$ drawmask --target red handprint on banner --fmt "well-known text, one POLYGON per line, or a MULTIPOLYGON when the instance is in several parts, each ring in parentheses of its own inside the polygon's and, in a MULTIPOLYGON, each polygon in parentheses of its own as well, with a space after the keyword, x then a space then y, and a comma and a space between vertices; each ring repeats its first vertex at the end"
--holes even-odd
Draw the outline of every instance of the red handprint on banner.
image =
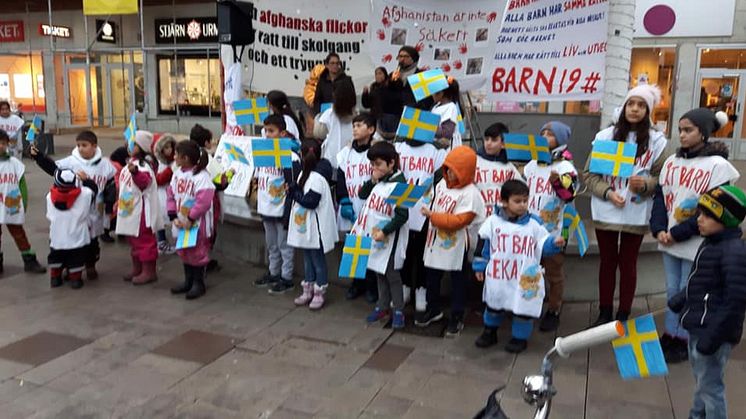
POLYGON ((448 72, 451 70, 451 66, 447 63, 445 63, 441 65, 441 69, 445 72, 447 73, 448 72))
POLYGON ((428 65, 426 65, 422 67, 419 68, 423 71, 431 70, 429 69, 432 68, 428 65))
POLYGON ((388 63, 392 61, 392 54, 386 54, 381 58, 382 63, 388 63))
POLYGON ((459 47, 459 52, 462 54, 466 54, 468 51, 468 47, 466 43, 461 43, 459 47))
POLYGON ((378 30, 377 31, 377 35, 379 40, 384 40, 386 39, 386 35, 384 30, 380 29, 378 30))
POLYGON ((415 45, 415 49, 419 52, 422 52, 424 49, 424 44, 423 42, 419 42, 415 45))
POLYGON ((391 22, 390 21, 387 17, 383 17, 381 21, 383 25, 383 26, 387 28, 391 26, 391 22))
POLYGON ((497 14, 497 13, 493 11, 487 17, 487 22, 490 23, 494 22, 496 20, 497 14))
POLYGON ((453 65, 454 69, 459 70, 461 69, 463 65, 461 60, 457 60, 453 62, 453 65))

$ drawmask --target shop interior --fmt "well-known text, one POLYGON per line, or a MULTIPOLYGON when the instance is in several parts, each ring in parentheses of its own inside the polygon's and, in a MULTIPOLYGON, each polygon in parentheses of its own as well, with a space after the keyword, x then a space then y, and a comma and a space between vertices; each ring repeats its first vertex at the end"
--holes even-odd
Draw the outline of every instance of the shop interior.
POLYGON ((29 53, 31 54, 5 54, 0 57, 0 99, 9 101, 13 110, 26 114, 45 113, 46 109, 42 60, 39 54, 29 53))

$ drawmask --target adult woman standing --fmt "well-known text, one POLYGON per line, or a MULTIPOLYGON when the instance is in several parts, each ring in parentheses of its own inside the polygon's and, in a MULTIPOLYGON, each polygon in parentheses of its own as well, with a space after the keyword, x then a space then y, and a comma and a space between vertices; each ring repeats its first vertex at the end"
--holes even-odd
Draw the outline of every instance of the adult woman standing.
POLYGON ((369 87, 365 85, 361 98, 363 107, 370 109, 372 115, 377 119, 377 132, 385 139, 390 140, 394 138, 403 108, 403 102, 399 91, 391 89, 389 85, 390 78, 385 68, 381 66, 375 69, 375 80, 369 87))
POLYGON ((637 273, 637 258, 644 234, 648 231, 648 223, 653 203, 652 198, 665 157, 664 153, 667 143, 665 136, 652 128, 651 116, 656 104, 660 102, 660 92, 657 87, 649 85, 639 85, 627 93, 623 109, 616 124, 597 133, 594 140, 610 140, 638 144, 633 175, 627 178, 589 173, 590 157, 584 171, 585 182, 592 194, 591 203, 592 214, 600 253, 599 286, 600 311, 596 324, 602 324, 612 320, 614 294, 616 286, 617 266, 620 272, 620 299, 616 319, 625 321, 629 316, 636 289, 637 273))

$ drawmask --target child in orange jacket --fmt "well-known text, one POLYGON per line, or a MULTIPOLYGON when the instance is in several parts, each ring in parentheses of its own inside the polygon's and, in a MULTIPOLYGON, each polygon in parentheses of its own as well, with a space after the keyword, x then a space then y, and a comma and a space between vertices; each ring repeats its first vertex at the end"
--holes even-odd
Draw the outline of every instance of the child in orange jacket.
POLYGON ((486 210, 481 194, 474 183, 477 156, 473 149, 466 146, 458 146, 447 155, 443 167, 443 179, 436 185, 434 196, 429 208, 423 207, 421 211, 429 220, 428 234, 424 254, 427 282, 427 310, 415 319, 416 326, 424 327, 443 318, 443 314, 440 307, 440 282, 444 272, 449 272, 452 286, 451 311, 446 336, 456 336, 463 328, 466 294, 466 279, 464 272, 468 270, 467 255, 476 248, 476 230, 485 218, 486 210))

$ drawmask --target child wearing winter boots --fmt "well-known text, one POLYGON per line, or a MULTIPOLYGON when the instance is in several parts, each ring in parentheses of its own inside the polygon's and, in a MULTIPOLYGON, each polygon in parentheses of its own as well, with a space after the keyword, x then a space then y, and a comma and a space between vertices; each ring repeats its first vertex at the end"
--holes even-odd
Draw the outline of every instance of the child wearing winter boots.
POLYGON ((363 184, 358 195, 361 198, 366 200, 361 213, 351 231, 353 234, 369 236, 374 240, 369 257, 367 269, 374 272, 377 278, 379 296, 375 309, 366 318, 367 323, 374 323, 389 316, 389 308, 393 301, 392 328, 399 329, 405 327, 404 306, 402 280, 399 271, 402 267, 406 253, 408 236, 408 209, 401 207, 394 207, 385 201, 392 193, 397 183, 406 183, 405 177, 399 169, 399 157, 394 146, 387 142, 380 142, 375 144, 368 150, 367 155, 372 164, 371 179, 363 184))
POLYGON ((474 183, 477 155, 469 146, 457 146, 447 155, 443 167, 443 179, 436 185, 433 199, 429 207, 423 207, 421 211, 429 220, 428 232, 424 254, 424 264, 427 269, 427 310, 415 319, 416 326, 424 327, 443 318, 441 308, 441 281, 444 273, 448 271, 451 282, 451 309, 446 336, 457 336, 463 328, 463 322, 466 303, 466 277, 468 270, 468 254, 476 249, 476 229, 485 219, 485 207, 480 193, 474 183))
POLYGON ((175 161, 178 167, 172 178, 167 190, 167 205, 168 215, 174 226, 174 236, 178 237, 178 229, 188 229, 195 225, 199 225, 196 244, 194 247, 177 250, 177 253, 184 263, 185 280, 183 285, 171 289, 171 294, 180 294, 184 293, 187 300, 199 298, 206 293, 205 281, 206 267, 209 262, 210 240, 213 229, 212 205, 215 188, 208 173, 205 169, 208 161, 207 152, 198 147, 193 141, 182 141, 176 144, 175 161))
POLYGON ((138 130, 135 134, 135 143, 130 150, 130 159, 126 167, 120 171, 116 234, 128 236, 128 240, 131 248, 132 272, 122 278, 126 281, 131 281, 133 285, 143 285, 157 280, 156 269, 156 262, 158 255, 155 233, 159 228, 159 209, 157 189, 155 181, 155 174, 156 162, 152 155, 145 151, 151 149, 153 136, 150 132, 138 130))
POLYGON ((326 159, 322 159, 321 145, 315 140, 305 140, 301 147, 302 171, 298 180, 290 186, 289 191, 293 201, 290 217, 287 242, 291 246, 303 250, 305 275, 302 284, 302 293, 293 302, 299 306, 308 305, 310 309, 317 310, 323 307, 328 283, 328 275, 325 254, 333 250, 338 236, 330 185, 333 170, 331 165, 326 159))
MULTIPOLYGON (((25 272, 43 273, 47 270, 38 263, 36 256, 29 242, 23 226, 25 219, 28 192, 25 177, 25 167, 21 161, 9 154, 10 137, 4 130, 0 129, 0 199, 4 205, 0 205, 0 224, 4 224, 14 240, 23 260, 25 272)), ((0 252, 0 273, 2 273, 3 257, 0 252)))
MULTIPOLYGON (((359 192, 364 183, 371 179, 372 163, 368 158, 367 154, 376 131, 376 120, 370 113, 361 113, 353 118, 353 132, 352 143, 345 146, 337 155, 336 197, 339 208, 337 222, 340 231, 348 233, 364 206, 365 200, 359 196, 359 192)), ((372 303, 378 300, 377 289, 377 281, 374 271, 368 270, 365 278, 352 280, 352 284, 345 295, 348 300, 356 299, 365 293, 367 302, 372 303)))
POLYGON ((38 151, 33 145, 30 152, 35 158, 38 165, 50 176, 54 176, 57 168, 72 170, 82 182, 89 179, 95 183, 97 191, 88 222, 90 233, 90 242, 86 252, 87 256, 85 267, 87 280, 95 280, 98 276, 95 266, 100 257, 100 249, 98 237, 105 234, 105 229, 109 227, 110 220, 105 213, 105 190, 114 186, 115 181, 116 169, 110 160, 104 156, 101 149, 98 145, 98 139, 95 133, 86 130, 76 135, 76 147, 72 150, 71 155, 56 162, 38 151))
POLYGON ((483 319, 485 327, 483 333, 475 342, 477 347, 484 348, 495 345, 497 341, 497 329, 503 322, 508 314, 512 314, 512 338, 504 349, 512 353, 520 353, 526 349, 528 340, 533 330, 533 320, 541 315, 542 305, 545 293, 545 286, 540 261, 542 257, 558 253, 565 244, 563 237, 552 238, 539 221, 532 217, 528 210, 529 188, 523 181, 509 180, 503 186, 501 193, 502 206, 482 224, 478 233, 480 238, 472 265, 478 280, 486 282, 483 296, 486 306, 483 319))
POLYGON ((175 149, 178 142, 175 135, 168 133, 158 135, 154 135, 154 139, 152 151, 154 156, 158 162, 158 166, 156 176, 156 184, 158 188, 159 208, 163 227, 157 231, 158 250, 159 254, 173 254, 175 251, 174 247, 169 241, 167 235, 166 227, 169 223, 167 207, 167 190, 173 176, 174 171, 177 170, 175 159, 175 149))
POLYGON ((50 251, 48 257, 48 262, 50 270, 50 284, 52 288, 63 286, 62 272, 66 268, 68 272, 67 279, 74 290, 83 287, 82 272, 89 258, 90 232, 88 221, 93 208, 92 203, 96 200, 97 188, 92 179, 88 178, 82 182, 83 187, 79 186, 79 181, 75 173, 69 169, 56 169, 54 175, 54 184, 46 198, 47 204, 46 216, 50 223, 50 251))
MULTIPOLYGON (((551 153, 551 163, 547 165, 533 160, 527 163, 524 168, 524 174, 529 187, 529 211, 540 219, 552 238, 561 236, 563 221, 564 207, 574 199, 578 175, 577 171, 572 162, 572 156, 567 148, 571 130, 569 126, 559 121, 552 121, 545 124, 541 130, 541 135, 547 139, 551 153)), ((539 324, 539 330, 544 332, 556 330, 559 324, 559 319, 564 287, 564 253, 560 252, 552 256, 543 256, 541 263, 544 268, 545 278, 549 287, 547 302, 547 308, 539 324)))
POLYGON ((728 185, 716 187, 699 197, 698 204, 699 214, 697 221, 699 233, 704 239, 697 251, 695 263, 689 275, 686 288, 668 300, 668 307, 675 313, 681 314, 681 324, 689 333, 688 347, 689 357, 695 380, 694 402, 688 417, 696 419, 724 419, 728 417, 724 376, 731 349, 741 341, 746 307, 746 244, 743 240, 740 225, 746 216, 746 194, 739 188, 728 185))
POLYGON ((474 182, 481 194, 485 204, 486 216, 492 215, 496 206, 501 206, 500 191, 503 185, 507 180, 514 179, 522 180, 522 176, 514 164, 508 161, 507 154, 504 146, 503 135, 509 132, 507 126, 499 122, 490 125, 485 131, 483 146, 477 150, 477 163, 474 182))

